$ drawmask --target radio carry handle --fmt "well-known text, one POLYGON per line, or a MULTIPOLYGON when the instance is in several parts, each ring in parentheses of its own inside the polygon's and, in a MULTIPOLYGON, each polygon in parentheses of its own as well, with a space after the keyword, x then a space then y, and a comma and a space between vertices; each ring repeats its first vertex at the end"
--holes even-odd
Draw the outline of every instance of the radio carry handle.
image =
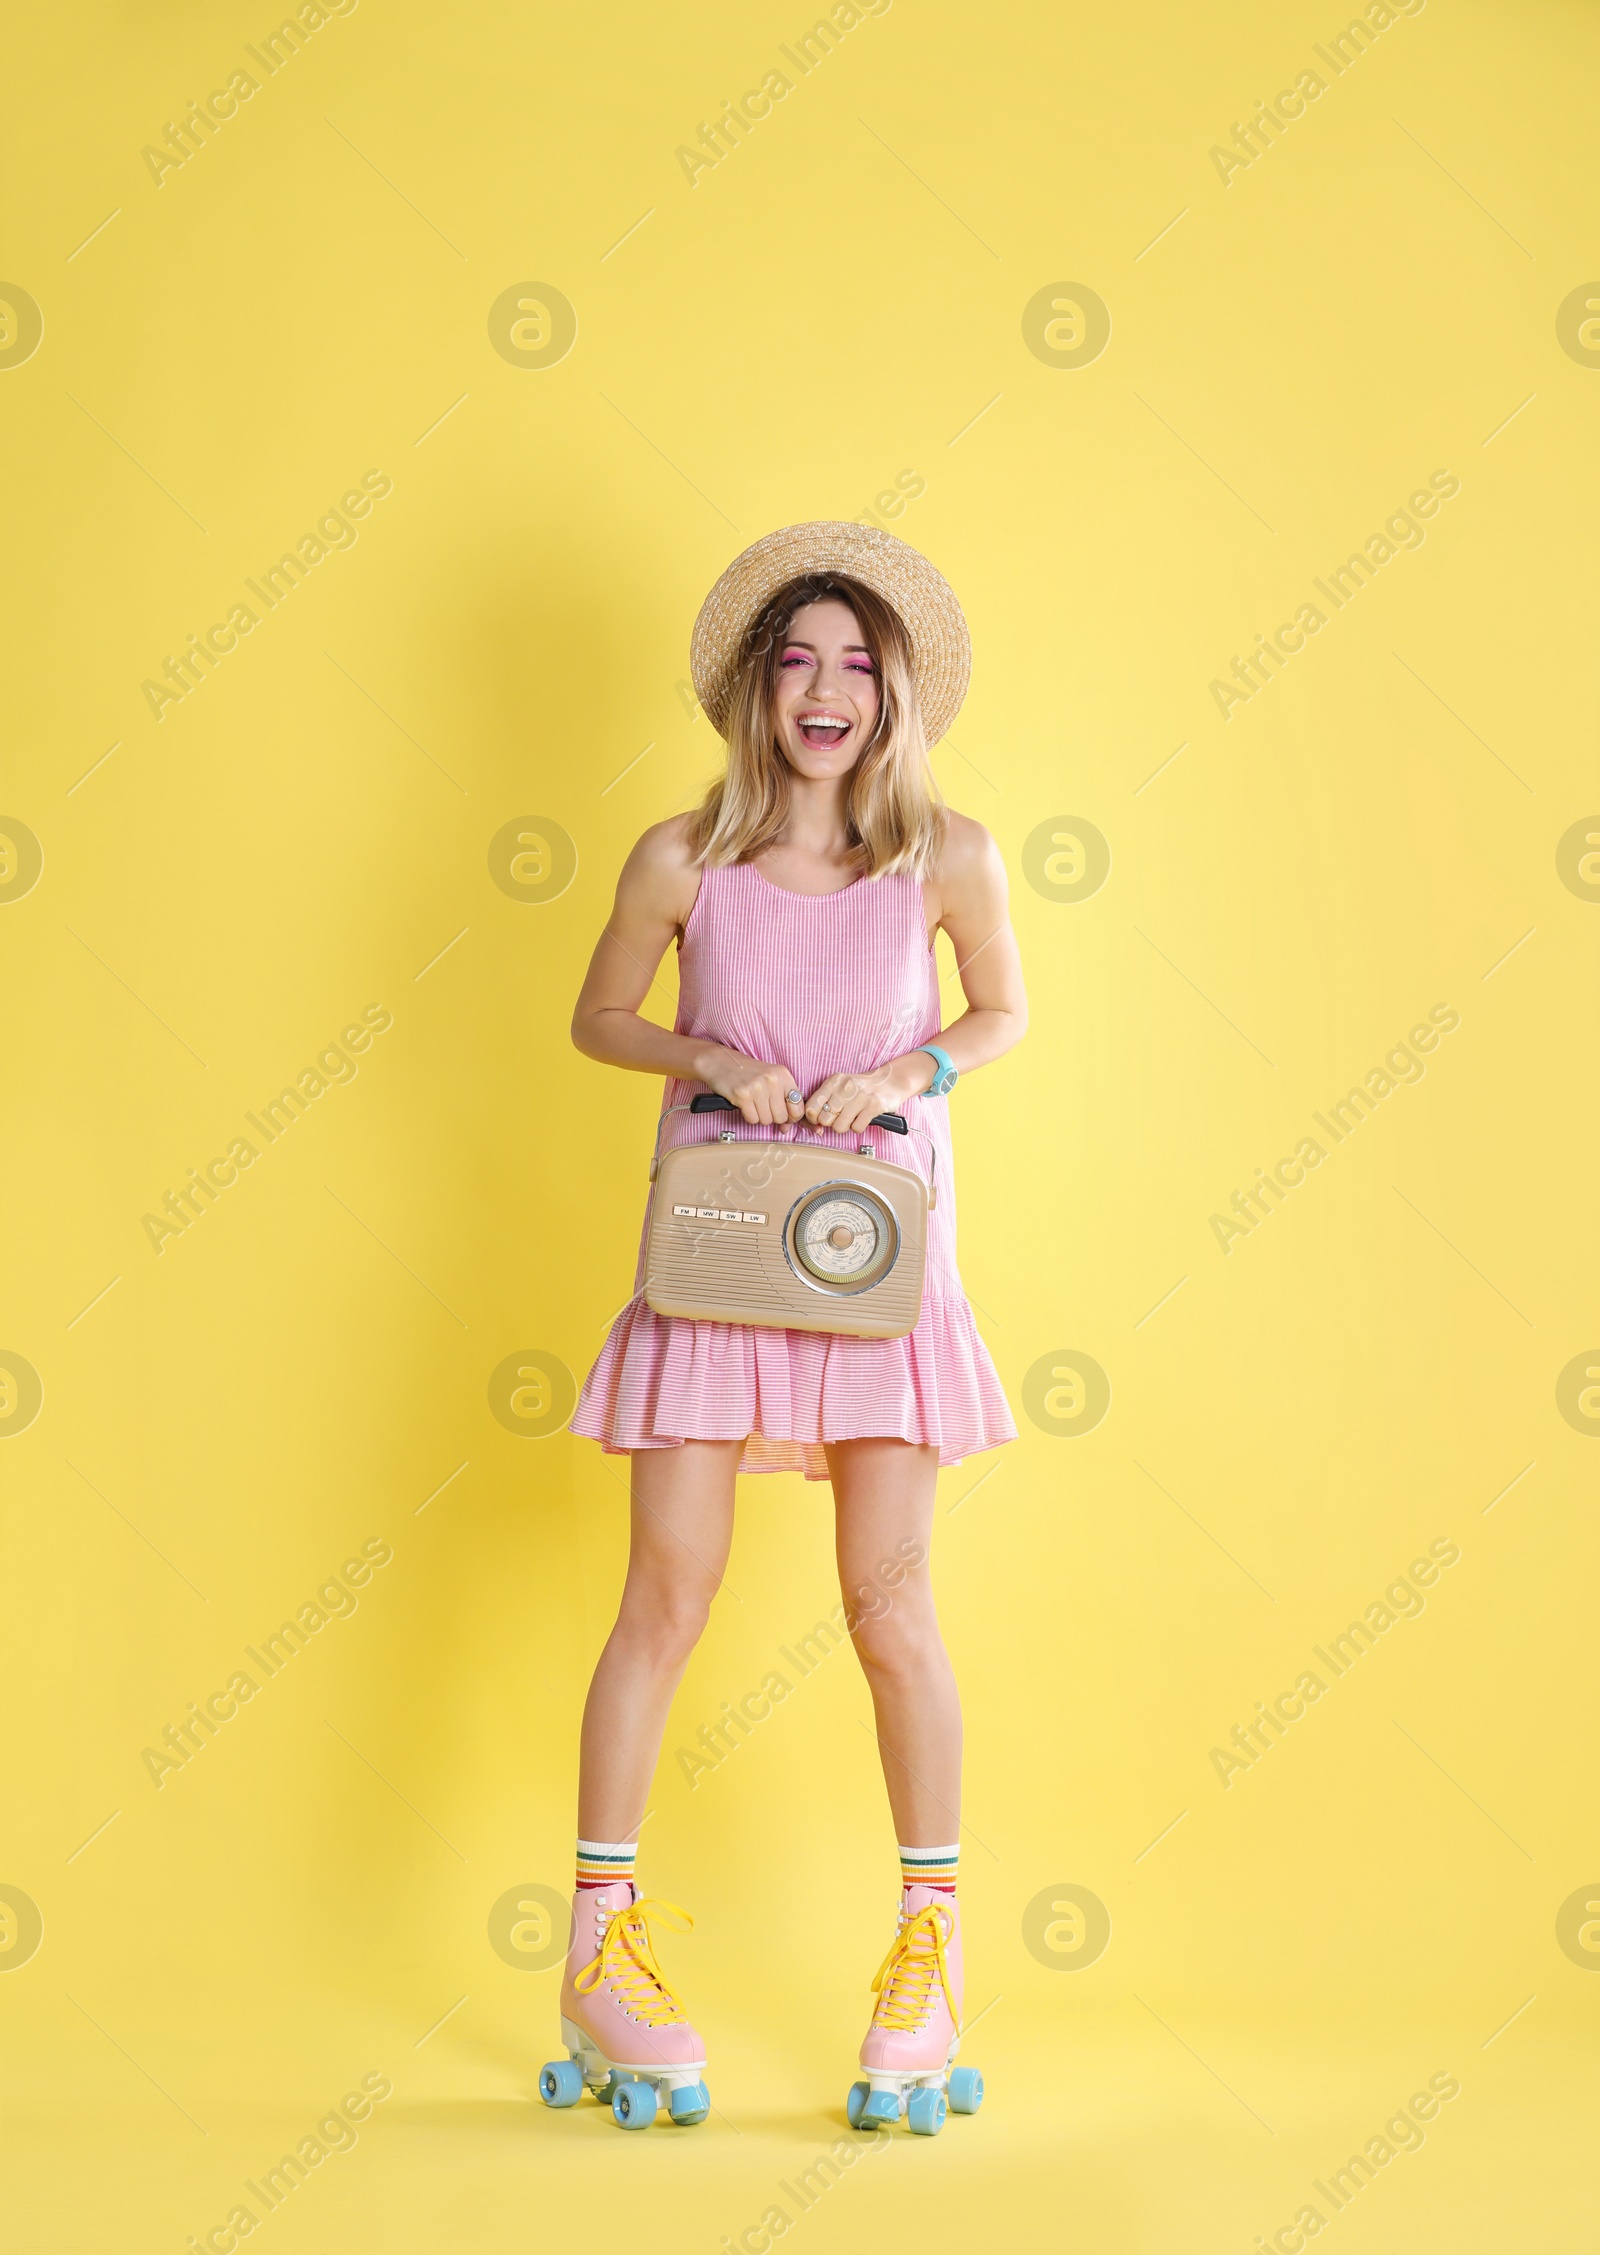
MULTIPOLYGON (((738 1108, 730 1100, 713 1091, 703 1091, 687 1103, 666 1107, 659 1117, 649 1175, 651 1182, 656 1181, 661 1157, 660 1142, 665 1120, 672 1112, 687 1110, 693 1114, 727 1111, 737 1113, 738 1108)), ((902 1115, 890 1111, 874 1116, 869 1125, 903 1137, 913 1132, 902 1115)), ((916 1130, 928 1141, 930 1153, 929 1208, 936 1203, 936 1185, 937 1147, 925 1130, 916 1130)), ((873 1156, 871 1146, 863 1139, 858 1146, 858 1155, 873 1156)), ((730 1141, 736 1140, 729 1131, 723 1131, 719 1140, 730 1141)))

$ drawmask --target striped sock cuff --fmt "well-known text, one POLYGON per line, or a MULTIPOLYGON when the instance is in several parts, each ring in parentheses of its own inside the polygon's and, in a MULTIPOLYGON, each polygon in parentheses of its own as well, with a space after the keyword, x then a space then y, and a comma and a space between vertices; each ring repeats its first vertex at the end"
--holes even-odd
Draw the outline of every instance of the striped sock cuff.
POLYGON ((624 1843, 590 1841, 581 1838, 577 1841, 576 1878, 578 1888, 607 1886, 619 1880, 633 1881, 638 1842, 624 1843))
POLYGON ((958 1843, 943 1847, 911 1847, 900 1845, 899 1850, 903 1887, 917 1884, 932 1885, 952 1891, 956 1886, 959 1847, 958 1843))

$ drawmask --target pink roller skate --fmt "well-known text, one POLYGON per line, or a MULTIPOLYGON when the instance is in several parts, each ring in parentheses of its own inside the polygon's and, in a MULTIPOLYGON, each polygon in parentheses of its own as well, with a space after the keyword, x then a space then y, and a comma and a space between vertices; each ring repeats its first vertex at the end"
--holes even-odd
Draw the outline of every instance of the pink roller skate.
POLYGON ((959 2046, 963 1958, 956 1896, 928 1885, 911 1885, 904 1892, 896 1937, 873 1983, 879 1999, 859 2057, 867 2079, 852 2086, 846 2107, 852 2128, 894 2124, 903 2113, 912 2132, 934 2136, 943 2126, 947 2107, 959 2113, 974 2113, 982 2103, 983 2081, 978 2069, 952 2067, 959 2046))
POLYGON ((689 1914, 671 1903, 639 1901, 631 1881, 620 1880, 610 1886, 577 1890, 572 1937, 561 1993, 561 2034, 570 2056, 544 2065, 538 2082, 544 2103, 556 2108, 574 2105, 587 2085, 607 2105, 620 2128, 643 2129, 655 2120, 663 2094, 672 2120, 685 2125, 704 2121, 709 2111, 703 2044, 656 1963, 647 1914, 660 1911, 682 1932, 693 1926, 689 1914))

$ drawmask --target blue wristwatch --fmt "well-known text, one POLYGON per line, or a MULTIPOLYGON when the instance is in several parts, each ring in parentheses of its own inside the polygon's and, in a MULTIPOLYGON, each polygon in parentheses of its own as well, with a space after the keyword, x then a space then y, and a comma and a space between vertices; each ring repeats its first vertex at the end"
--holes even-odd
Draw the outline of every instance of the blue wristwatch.
POLYGON ((924 1093, 931 1095, 945 1095, 956 1083, 959 1077, 958 1067, 944 1050, 932 1044, 919 1045, 922 1053, 930 1054, 939 1069, 929 1087, 924 1093))

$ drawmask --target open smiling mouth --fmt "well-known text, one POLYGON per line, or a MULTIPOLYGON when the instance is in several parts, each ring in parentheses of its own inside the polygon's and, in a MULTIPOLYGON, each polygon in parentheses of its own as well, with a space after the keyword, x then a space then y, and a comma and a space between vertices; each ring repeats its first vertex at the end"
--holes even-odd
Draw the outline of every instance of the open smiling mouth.
POLYGON ((811 748, 831 749, 840 745, 851 731, 854 724, 841 716, 817 714, 809 714, 798 717, 796 724, 803 741, 811 748))

